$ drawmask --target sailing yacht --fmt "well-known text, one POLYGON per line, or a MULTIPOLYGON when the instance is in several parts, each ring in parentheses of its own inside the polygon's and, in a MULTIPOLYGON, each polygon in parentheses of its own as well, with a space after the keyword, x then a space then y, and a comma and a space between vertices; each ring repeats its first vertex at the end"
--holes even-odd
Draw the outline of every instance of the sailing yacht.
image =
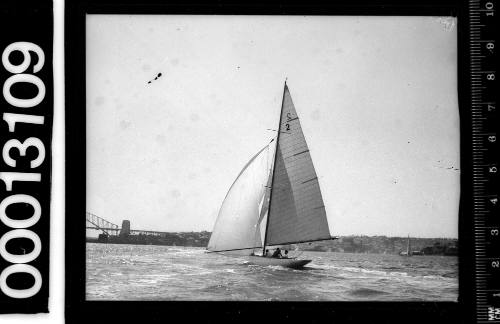
POLYGON ((404 256, 419 256, 424 255, 423 251, 421 250, 416 250, 412 251, 411 249, 410 238, 408 234, 407 242, 407 246, 406 251, 401 251, 399 254, 399 255, 404 256))
POLYGON ((299 268, 312 261, 293 258, 272 258, 265 255, 266 248, 298 243, 335 239, 330 234, 324 205, 317 176, 307 144, 287 85, 285 80, 279 125, 276 138, 262 148, 243 168, 230 188, 221 206, 207 249, 210 252, 247 257, 249 263, 263 265, 277 265, 294 268, 299 268))
POLYGON ((401 252, 400 253, 401 256, 412 256, 412 252, 410 246, 410 239, 409 234, 407 240, 407 245, 406 252, 403 251, 401 252))

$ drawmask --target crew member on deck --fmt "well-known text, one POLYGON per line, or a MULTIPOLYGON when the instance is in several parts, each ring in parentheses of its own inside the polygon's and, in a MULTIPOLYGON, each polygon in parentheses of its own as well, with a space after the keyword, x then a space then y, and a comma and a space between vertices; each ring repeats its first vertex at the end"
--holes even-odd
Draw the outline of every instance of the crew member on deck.
POLYGON ((272 257, 275 258, 280 258, 282 257, 280 248, 277 248, 273 254, 272 257))
POLYGON ((267 257, 269 256, 269 251, 270 250, 266 249, 264 255, 262 256, 267 257))
POLYGON ((285 250, 285 253, 283 257, 281 258, 288 258, 288 250, 285 250))

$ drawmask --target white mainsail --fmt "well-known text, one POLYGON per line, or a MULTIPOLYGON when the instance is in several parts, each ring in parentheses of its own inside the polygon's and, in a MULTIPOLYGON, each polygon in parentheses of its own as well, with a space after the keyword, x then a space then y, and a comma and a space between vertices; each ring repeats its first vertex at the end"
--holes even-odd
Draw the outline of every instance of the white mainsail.
POLYGON ((254 249, 269 245, 277 245, 331 239, 323 201, 316 173, 312 161, 290 93, 285 83, 278 134, 275 146, 270 143, 260 151, 248 162, 235 180, 221 206, 207 249, 214 252, 232 251, 238 254, 250 254, 254 249))
POLYGON ((320 189, 317 175, 314 168, 309 150, 288 88, 285 84, 276 153, 276 160, 274 168, 274 177, 273 181, 266 241, 266 245, 274 245, 303 242, 327 239, 331 238, 328 226, 325 209, 320 189))

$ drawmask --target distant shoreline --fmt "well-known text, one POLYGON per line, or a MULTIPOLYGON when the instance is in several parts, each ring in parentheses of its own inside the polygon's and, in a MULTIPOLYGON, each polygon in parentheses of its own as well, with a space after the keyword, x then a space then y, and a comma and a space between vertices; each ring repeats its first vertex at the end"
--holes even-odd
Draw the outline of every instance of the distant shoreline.
MULTIPOLYGON (((341 236, 336 240, 332 240, 306 243, 282 245, 283 248, 293 250, 327 252, 369 253, 382 254, 398 254, 406 251, 408 237, 367 236, 361 235, 351 235, 349 236, 341 236)), ((201 232, 179 232, 165 233, 162 235, 141 235, 111 236, 101 235, 97 238, 86 237, 86 242, 93 243, 125 244, 148 245, 180 246, 191 247, 206 247, 210 238, 211 233, 206 231, 201 232)), ((425 255, 447 255, 454 256, 458 255, 458 239, 448 238, 414 238, 410 237, 410 250, 416 254, 425 255)))

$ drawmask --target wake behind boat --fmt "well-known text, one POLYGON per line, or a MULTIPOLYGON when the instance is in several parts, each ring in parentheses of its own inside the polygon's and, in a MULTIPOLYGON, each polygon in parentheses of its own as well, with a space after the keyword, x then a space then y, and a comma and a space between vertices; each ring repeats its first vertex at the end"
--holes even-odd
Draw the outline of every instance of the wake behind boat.
POLYGON ((285 81, 280 118, 276 141, 274 139, 257 153, 244 167, 230 188, 221 206, 207 249, 208 251, 231 255, 245 256, 249 263, 261 265, 276 265, 293 268, 299 268, 312 261, 293 258, 281 258, 265 257, 266 247, 333 239, 330 234, 324 205, 317 176, 307 144, 287 85, 285 81), (255 250, 261 250, 262 254, 256 255, 255 250))

